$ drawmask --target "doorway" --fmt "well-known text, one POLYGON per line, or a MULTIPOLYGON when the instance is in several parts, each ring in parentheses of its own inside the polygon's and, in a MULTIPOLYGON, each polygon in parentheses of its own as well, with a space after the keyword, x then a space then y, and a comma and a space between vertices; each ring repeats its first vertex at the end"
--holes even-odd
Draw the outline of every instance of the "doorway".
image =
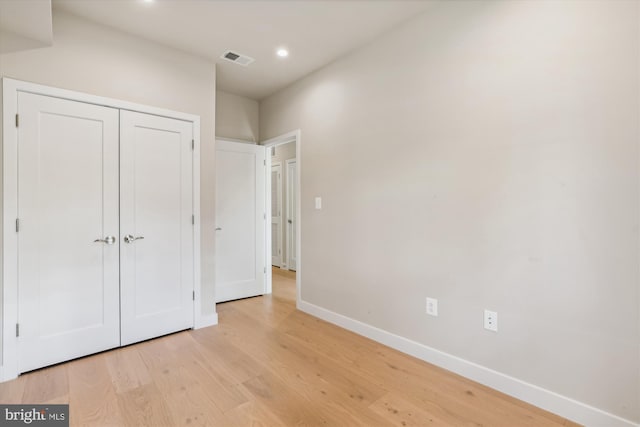
POLYGON ((272 147, 270 151, 272 157, 271 174, 271 201, 270 205, 271 215, 271 221, 272 243, 271 248, 272 262, 272 266, 280 268, 287 268, 283 263, 283 232, 282 225, 283 221, 282 214, 283 195, 282 186, 282 163, 279 161, 273 161, 274 154, 277 150, 277 147, 272 147))
POLYGON ((297 162, 295 158, 286 160, 286 182, 285 186, 286 190, 286 230, 285 234, 286 238, 286 263, 288 270, 296 271, 297 247, 296 243, 297 205, 298 189, 297 182, 297 162))
POLYGON ((298 130, 267 140, 261 144, 267 147, 266 164, 266 184, 267 206, 271 209, 273 218, 274 209, 279 206, 279 227, 272 226, 267 229, 266 258, 273 265, 272 269, 267 269, 267 293, 272 293, 274 272, 280 277, 295 278, 296 286, 296 304, 300 302, 301 267, 300 250, 300 235, 301 225, 299 220, 301 207, 300 198, 301 189, 300 184, 301 169, 300 158, 300 131, 298 130), (274 172, 279 172, 279 176, 274 176, 274 172))

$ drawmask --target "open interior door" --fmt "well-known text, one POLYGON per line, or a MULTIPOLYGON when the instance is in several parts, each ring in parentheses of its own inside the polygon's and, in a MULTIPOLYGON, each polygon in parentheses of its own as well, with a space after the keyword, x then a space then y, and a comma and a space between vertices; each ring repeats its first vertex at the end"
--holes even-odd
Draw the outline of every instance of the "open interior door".
POLYGON ((266 221, 265 202, 265 147, 257 145, 224 141, 216 141, 216 302, 221 302, 264 294, 266 269, 265 258, 265 225, 266 221))

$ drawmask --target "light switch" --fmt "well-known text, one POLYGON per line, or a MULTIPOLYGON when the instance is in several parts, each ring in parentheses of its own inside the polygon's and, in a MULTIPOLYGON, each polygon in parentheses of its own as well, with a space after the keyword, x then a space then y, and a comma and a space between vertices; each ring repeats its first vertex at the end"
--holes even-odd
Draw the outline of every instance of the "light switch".
POLYGON ((315 197, 315 209, 318 210, 322 209, 322 201, 321 197, 315 197))

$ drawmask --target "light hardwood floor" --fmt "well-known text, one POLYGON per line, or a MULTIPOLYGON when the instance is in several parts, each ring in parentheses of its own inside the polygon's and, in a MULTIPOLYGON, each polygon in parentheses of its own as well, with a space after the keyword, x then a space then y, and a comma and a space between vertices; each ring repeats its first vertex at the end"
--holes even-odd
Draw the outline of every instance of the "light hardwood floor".
POLYGON ((23 375, 16 380, 0 384, 0 403, 69 403, 71 425, 156 426, 500 426, 506 427, 576 425, 564 419, 295 310, 295 274, 274 269, 273 295, 231 302, 218 305, 220 325, 195 331, 187 331, 77 360, 23 375))

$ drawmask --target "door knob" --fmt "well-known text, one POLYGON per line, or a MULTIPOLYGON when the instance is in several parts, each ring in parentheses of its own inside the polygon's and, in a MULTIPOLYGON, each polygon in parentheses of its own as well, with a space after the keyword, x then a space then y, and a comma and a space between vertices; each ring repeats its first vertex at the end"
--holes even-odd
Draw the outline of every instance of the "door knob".
POLYGON ((114 236, 108 236, 103 239, 98 239, 94 240, 94 244, 96 242, 100 242, 104 243, 108 245, 111 245, 115 243, 116 239, 114 236))
POLYGON ((216 227, 215 231, 220 231, 223 229, 220 227, 216 227))
POLYGON ((290 218, 287 222, 290 224, 292 224, 292 220, 290 218))
POLYGON ((128 243, 133 243, 134 241, 144 239, 144 237, 143 236, 139 236, 135 237, 134 236, 129 234, 130 235, 125 235, 123 239, 125 243, 130 244, 128 243))

